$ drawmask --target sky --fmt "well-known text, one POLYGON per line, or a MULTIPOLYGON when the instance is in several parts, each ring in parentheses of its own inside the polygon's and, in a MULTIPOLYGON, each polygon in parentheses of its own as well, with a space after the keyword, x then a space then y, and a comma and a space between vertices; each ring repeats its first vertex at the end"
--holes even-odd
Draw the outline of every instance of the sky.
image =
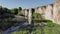
POLYGON ((56 1, 54 0, 0 0, 0 6, 6 7, 10 9, 13 8, 15 8, 22 7, 23 9, 28 8, 32 8, 40 6, 42 6, 54 3, 56 1))

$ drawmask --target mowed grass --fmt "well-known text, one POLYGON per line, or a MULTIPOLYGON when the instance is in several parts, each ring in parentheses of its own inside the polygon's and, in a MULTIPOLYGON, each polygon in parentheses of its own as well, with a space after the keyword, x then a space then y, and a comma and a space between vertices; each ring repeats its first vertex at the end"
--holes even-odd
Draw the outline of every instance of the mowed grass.
MULTIPOLYGON (((56 24, 51 21, 46 21, 44 22, 48 24, 47 25, 43 27, 44 34, 60 34, 60 25, 56 24)), ((12 33, 13 34, 28 34, 28 30, 24 29, 22 30, 18 30, 12 33)), ((36 30, 32 30, 32 33, 30 34, 41 34, 42 30, 41 32, 41 27, 37 27, 36 30)))

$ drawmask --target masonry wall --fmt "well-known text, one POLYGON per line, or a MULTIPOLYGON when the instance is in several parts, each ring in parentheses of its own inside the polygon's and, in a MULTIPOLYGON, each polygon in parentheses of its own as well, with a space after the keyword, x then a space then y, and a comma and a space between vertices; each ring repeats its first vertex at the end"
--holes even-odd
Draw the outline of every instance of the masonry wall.
POLYGON ((54 22, 58 23, 59 25, 60 23, 60 1, 59 1, 55 3, 53 7, 53 14, 54 22))
MULTIPOLYGON (((60 24, 60 1, 55 2, 54 4, 50 4, 45 6, 38 7, 34 8, 35 11, 34 11, 35 13, 40 13, 42 15, 42 17, 49 20, 52 20, 54 23, 60 24)), ((25 11, 25 15, 27 15, 28 12, 28 15, 30 15, 31 14, 31 12, 29 13, 29 11, 25 11)), ((32 8, 29 9, 28 10, 31 10, 32 8)), ((26 9, 27 10, 27 9, 26 9)), ((28 17, 29 17, 29 16, 28 17)))

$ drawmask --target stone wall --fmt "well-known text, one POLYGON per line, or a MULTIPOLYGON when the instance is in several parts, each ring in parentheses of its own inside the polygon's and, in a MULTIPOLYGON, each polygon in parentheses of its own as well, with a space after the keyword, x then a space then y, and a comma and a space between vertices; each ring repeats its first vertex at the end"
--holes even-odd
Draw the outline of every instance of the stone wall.
MULTIPOLYGON (((60 1, 58 1, 53 4, 51 4, 44 6, 37 7, 32 9, 36 10, 33 12, 37 13, 40 13, 41 14, 43 18, 50 20, 51 20, 56 23, 59 24, 60 24, 60 1)), ((32 8, 29 8, 31 9, 27 9, 31 11, 30 14, 29 11, 25 11, 25 15, 29 15, 30 15, 32 11, 31 12, 32 8), (27 13, 28 13, 28 14, 27 14, 27 13)), ((25 10, 27 10, 26 8, 25 10)), ((30 17, 31 16, 29 16, 29 17, 30 17)))

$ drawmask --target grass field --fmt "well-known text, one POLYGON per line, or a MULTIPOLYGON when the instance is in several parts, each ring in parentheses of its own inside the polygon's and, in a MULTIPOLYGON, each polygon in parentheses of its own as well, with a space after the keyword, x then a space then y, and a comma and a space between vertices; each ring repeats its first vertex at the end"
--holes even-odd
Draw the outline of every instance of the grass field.
MULTIPOLYGON (((56 24, 51 21, 47 21, 46 24, 47 22, 47 26, 44 26, 43 29, 43 34, 60 34, 60 25, 56 24)), ((12 33, 13 34, 28 34, 28 30, 24 29, 22 30, 18 30, 12 33)), ((30 34, 42 34, 41 31, 42 33, 41 27, 37 27, 36 30, 32 30, 32 33, 30 34)))

